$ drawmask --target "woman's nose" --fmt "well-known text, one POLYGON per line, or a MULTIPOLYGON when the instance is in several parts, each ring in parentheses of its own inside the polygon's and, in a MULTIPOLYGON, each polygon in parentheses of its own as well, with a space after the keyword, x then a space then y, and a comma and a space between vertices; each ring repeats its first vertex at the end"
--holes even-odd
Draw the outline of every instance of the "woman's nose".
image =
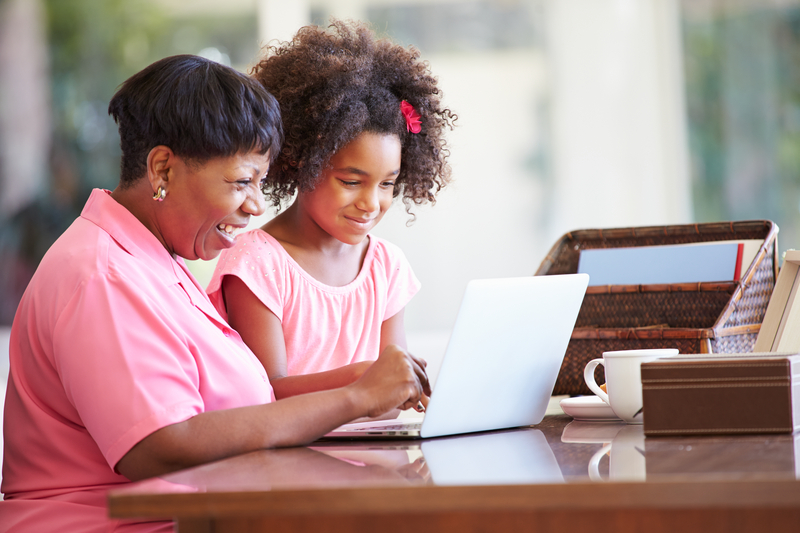
POLYGON ((263 193, 260 189, 249 193, 242 206, 243 211, 254 216, 261 216, 266 210, 266 200, 263 193))

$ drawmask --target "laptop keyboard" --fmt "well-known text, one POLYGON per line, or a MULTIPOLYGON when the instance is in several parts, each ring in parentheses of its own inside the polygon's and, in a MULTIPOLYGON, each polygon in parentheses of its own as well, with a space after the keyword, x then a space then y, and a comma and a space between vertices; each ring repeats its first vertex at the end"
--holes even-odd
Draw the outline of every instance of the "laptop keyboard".
POLYGON ((377 430, 384 431, 407 431, 420 430, 422 423, 420 422, 411 422, 409 423, 400 423, 392 425, 384 425, 376 427, 354 428, 349 431, 354 431, 373 432, 377 430))

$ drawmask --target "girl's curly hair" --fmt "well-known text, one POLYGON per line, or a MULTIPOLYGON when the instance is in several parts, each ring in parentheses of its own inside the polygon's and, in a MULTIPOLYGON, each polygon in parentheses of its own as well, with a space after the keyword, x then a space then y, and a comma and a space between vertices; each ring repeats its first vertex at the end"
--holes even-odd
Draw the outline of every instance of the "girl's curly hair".
POLYGON ((285 142, 267 177, 265 193, 276 208, 298 190, 312 191, 333 154, 364 132, 399 135, 401 145, 401 167, 394 191, 394 197, 401 195, 408 211, 412 204, 435 203, 435 195, 450 180, 449 153, 444 138, 445 127, 452 129, 457 116, 440 103, 441 93, 427 63, 420 60, 420 52, 414 47, 405 48, 385 39, 379 39, 369 27, 363 23, 332 20, 329 30, 314 26, 302 27, 291 41, 266 48, 266 56, 250 72, 279 102, 284 126, 285 142), (421 116, 421 132, 416 134, 409 132, 399 106, 402 100, 408 101, 421 116))

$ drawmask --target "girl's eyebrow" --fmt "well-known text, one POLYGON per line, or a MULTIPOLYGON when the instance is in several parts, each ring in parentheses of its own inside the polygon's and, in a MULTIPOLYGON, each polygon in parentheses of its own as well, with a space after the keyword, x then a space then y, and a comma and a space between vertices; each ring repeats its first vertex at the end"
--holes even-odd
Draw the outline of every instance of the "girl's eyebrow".
MULTIPOLYGON (((363 170, 356 167, 348 166, 349 167, 335 168, 334 171, 336 172, 340 172, 362 176, 368 177, 369 173, 363 170)), ((400 169, 396 169, 387 174, 390 176, 394 176, 399 175, 400 169)))
POLYGON ((365 171, 356 167, 349 166, 347 167, 335 168, 334 171, 338 172, 342 172, 346 173, 359 175, 364 176, 370 175, 365 171))

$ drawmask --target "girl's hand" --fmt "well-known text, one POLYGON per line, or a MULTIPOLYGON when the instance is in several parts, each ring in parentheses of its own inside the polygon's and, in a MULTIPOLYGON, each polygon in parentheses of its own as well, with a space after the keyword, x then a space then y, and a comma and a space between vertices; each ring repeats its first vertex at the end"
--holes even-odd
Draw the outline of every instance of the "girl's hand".
POLYGON ((415 407, 424 395, 430 395, 431 391, 427 375, 425 371, 426 362, 409 354, 397 345, 388 345, 377 359, 352 386, 367 409, 367 416, 375 417, 395 408, 406 409, 415 407))

